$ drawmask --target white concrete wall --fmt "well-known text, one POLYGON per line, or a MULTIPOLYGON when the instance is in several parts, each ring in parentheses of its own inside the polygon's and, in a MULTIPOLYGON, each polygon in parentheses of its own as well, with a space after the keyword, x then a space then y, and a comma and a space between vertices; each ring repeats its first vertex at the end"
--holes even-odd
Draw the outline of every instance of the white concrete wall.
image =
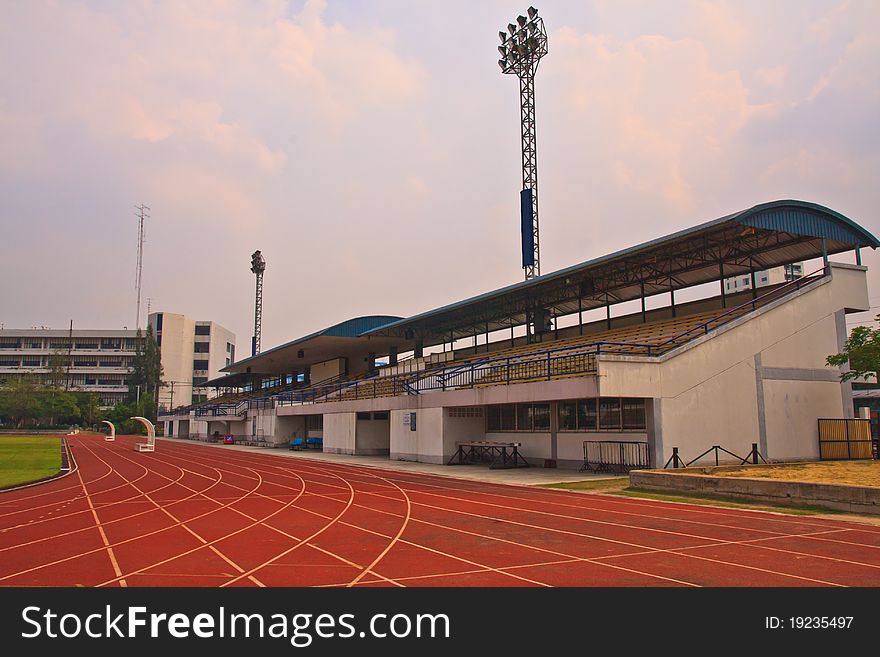
POLYGON ((551 443, 551 432, 490 432, 485 435, 487 440, 502 442, 518 442, 522 444, 519 451, 523 456, 534 461, 534 465, 543 465, 543 460, 552 458, 551 443))
POLYGON ((409 460, 433 463, 442 463, 444 454, 443 439, 443 408, 426 408, 412 411, 392 410, 390 416, 390 458, 397 460, 409 460), (404 414, 417 413, 416 431, 411 431, 409 424, 403 425, 404 414))
POLYGON ((602 356, 599 361, 600 396, 634 396, 660 399, 662 455, 665 463, 675 445, 684 459, 692 459, 712 445, 720 445, 744 457, 757 442, 767 458, 783 460, 808 459, 817 457, 817 418, 822 417, 844 417, 844 396, 835 368, 825 367, 825 357, 838 351, 838 334, 835 313, 842 309, 862 310, 869 307, 864 267, 832 264, 832 278, 785 301, 776 302, 661 359, 602 356))
POLYGON ((329 453, 354 454, 356 445, 355 441, 356 433, 356 413, 334 413, 323 415, 323 451, 329 453))
POLYGON ((390 448, 390 420, 356 420, 356 431, 355 454, 389 454, 390 448))
MULTIPOLYGON (((172 400, 171 385, 162 386, 159 395, 159 404, 166 407, 171 405, 175 407, 189 405, 192 401, 193 346, 194 342, 195 321, 185 315, 163 312, 160 350, 164 381, 175 381, 172 400)), ((155 327, 155 313, 150 318, 155 327)))
POLYGON ((310 369, 310 379, 313 384, 317 384, 321 382, 340 375, 344 372, 345 361, 341 358, 336 358, 313 365, 310 369))
POLYGON ((305 416, 277 416, 275 422, 275 431, 274 435, 276 444, 281 444, 289 441, 293 438, 305 438, 305 431, 306 423, 305 416))

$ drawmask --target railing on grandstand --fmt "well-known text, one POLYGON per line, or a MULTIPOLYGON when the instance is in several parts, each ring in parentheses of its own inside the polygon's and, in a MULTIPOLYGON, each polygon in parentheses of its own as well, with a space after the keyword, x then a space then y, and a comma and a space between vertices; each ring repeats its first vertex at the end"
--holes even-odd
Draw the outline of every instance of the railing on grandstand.
POLYGON ((248 408, 248 400, 243 400, 236 403, 209 405, 194 408, 196 417, 203 416, 225 417, 232 416, 238 417, 245 414, 248 408))
POLYGON ((705 322, 687 330, 654 347, 666 351, 694 338, 694 334, 706 334, 720 326, 736 319, 741 315, 743 310, 755 311, 759 306, 764 305, 775 298, 781 298, 793 290, 797 290, 825 276, 825 269, 823 268, 777 287, 772 290, 749 301, 733 308, 705 322))
POLYGON ((353 379, 289 391, 275 397, 279 406, 287 405, 368 399, 402 395, 415 395, 430 391, 438 391, 548 380, 596 373, 596 355, 605 353, 657 357, 682 345, 700 334, 706 334, 773 300, 822 278, 826 270, 820 269, 803 277, 779 286, 768 292, 659 343, 600 341, 570 345, 519 356, 486 357, 462 363, 411 373, 383 377, 375 375, 371 378, 353 379))

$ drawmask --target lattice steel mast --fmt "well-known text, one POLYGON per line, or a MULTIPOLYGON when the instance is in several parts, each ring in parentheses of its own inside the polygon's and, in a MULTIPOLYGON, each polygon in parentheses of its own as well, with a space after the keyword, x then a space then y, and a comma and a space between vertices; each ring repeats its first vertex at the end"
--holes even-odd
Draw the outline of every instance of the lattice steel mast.
POLYGON ((149 207, 142 203, 134 208, 136 211, 135 215, 138 219, 138 240, 137 261, 136 280, 135 284, 137 292, 137 306, 136 329, 140 330, 140 313, 142 286, 143 253, 144 243, 144 220, 149 218, 149 207))
POLYGON ((534 7, 528 7, 527 16, 518 16, 516 24, 512 23, 507 26, 508 32, 500 31, 501 44, 498 49, 502 57, 498 62, 504 74, 517 74, 520 84, 522 170, 521 215, 522 241, 522 263, 526 280, 540 275, 540 261, 537 168, 535 97, 534 78, 540 59, 548 53, 548 40, 543 21, 534 7))
POLYGON ((260 352, 261 334, 262 310, 263 284, 263 277, 266 266, 266 262, 260 251, 258 250, 252 254, 251 266, 251 270, 256 276, 255 314, 254 325, 254 334, 252 340, 252 355, 256 355, 260 352))

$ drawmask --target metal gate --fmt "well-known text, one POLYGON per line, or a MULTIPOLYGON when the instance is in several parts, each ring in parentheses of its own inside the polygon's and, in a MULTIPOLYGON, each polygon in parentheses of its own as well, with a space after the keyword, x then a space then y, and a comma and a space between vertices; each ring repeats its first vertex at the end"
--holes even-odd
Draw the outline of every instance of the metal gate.
POLYGON ((845 460, 877 458, 878 442, 872 439, 870 421, 866 419, 823 419, 818 419, 819 451, 821 460, 845 460))
POLYGON ((580 471, 591 470, 595 472, 613 472, 622 473, 637 469, 645 469, 650 467, 648 443, 641 441, 583 441, 584 461, 580 471))

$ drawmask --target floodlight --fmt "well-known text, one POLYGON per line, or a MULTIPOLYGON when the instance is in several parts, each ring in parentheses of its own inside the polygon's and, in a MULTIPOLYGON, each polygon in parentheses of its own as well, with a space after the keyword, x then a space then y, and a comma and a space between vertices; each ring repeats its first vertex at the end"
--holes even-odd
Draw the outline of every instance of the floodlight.
POLYGON ((497 47, 503 58, 507 55, 507 51, 506 46, 502 45, 497 47))
POLYGON ((533 7, 529 7, 527 11, 527 12, 529 19, 534 20, 538 13, 537 9, 533 7))
POLYGON ((518 20, 517 21, 521 27, 525 25, 527 21, 526 17, 524 16, 518 16, 516 20, 518 20))
POLYGON ((516 25, 512 23, 509 23, 507 27, 510 34, 512 36, 514 35, 517 29, 516 25))
POLYGON ((498 60, 498 63, 501 69, 504 70, 505 70, 506 66, 506 61, 504 60, 498 60))
POLYGON ((499 31, 499 37, 502 43, 504 43, 507 39, 507 34, 503 31, 499 31))

